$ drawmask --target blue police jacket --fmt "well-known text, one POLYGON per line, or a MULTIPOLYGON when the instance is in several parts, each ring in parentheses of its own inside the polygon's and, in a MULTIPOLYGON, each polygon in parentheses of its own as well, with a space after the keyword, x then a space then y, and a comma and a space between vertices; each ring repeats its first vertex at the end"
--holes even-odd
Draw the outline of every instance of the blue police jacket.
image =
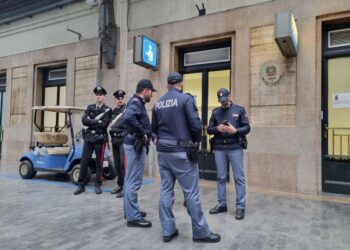
MULTIPOLYGON (((127 134, 142 138, 146 135, 151 137, 151 126, 149 118, 146 110, 144 101, 141 97, 135 94, 129 101, 126 107, 125 112, 123 116, 123 119, 125 123, 127 134)), ((127 136, 124 140, 124 144, 134 144, 134 139, 127 136)))
POLYGON ((194 98, 191 96, 183 93, 173 86, 166 94, 159 98, 159 99, 153 108, 152 115, 152 132, 157 136, 157 151, 164 152, 181 152, 186 151, 186 146, 190 141, 195 142, 199 142, 201 138, 201 122, 198 114, 198 110, 194 98))
POLYGON ((212 115, 210 119, 208 127, 207 132, 214 135, 213 142, 213 148, 218 150, 223 149, 237 149, 242 148, 241 141, 243 136, 250 132, 250 127, 248 118, 245 111, 244 107, 239 106, 232 103, 228 108, 220 107, 213 110, 212 115), (223 123, 226 120, 233 126, 237 129, 237 133, 233 134, 226 132, 223 133, 218 131, 217 126, 223 123))

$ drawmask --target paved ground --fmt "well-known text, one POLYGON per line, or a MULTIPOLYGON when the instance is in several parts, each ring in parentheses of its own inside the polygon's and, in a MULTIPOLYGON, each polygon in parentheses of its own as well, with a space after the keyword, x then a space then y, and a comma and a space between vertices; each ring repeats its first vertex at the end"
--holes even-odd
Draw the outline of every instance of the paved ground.
MULTIPOLYGON (((157 209, 159 198, 159 181, 147 179, 141 189, 139 198, 142 209, 148 212, 147 218, 153 222, 153 227, 149 229, 130 228, 126 227, 122 210, 122 199, 117 199, 108 193, 114 185, 114 181, 104 182, 104 194, 96 195, 93 190, 93 186, 84 194, 77 196, 73 196, 74 187, 65 175, 45 174, 40 174, 32 180, 22 180, 17 173, 17 166, 13 164, 0 164, 0 249, 18 250, 23 249, 137 249, 263 249, 350 249, 350 204, 291 197, 284 197, 268 194, 250 192, 248 196, 248 207, 246 213, 246 219, 239 221, 234 220, 234 209, 231 204, 228 213, 216 215, 209 215, 208 210, 215 205, 216 193, 215 186, 206 184, 202 185, 201 190, 203 208, 212 231, 220 233, 223 240, 217 244, 209 244, 193 243, 189 218, 185 209, 182 205, 183 198, 181 192, 177 187, 174 210, 180 235, 170 243, 163 243, 157 209)), ((231 190, 229 200, 232 205, 234 197, 231 190)))

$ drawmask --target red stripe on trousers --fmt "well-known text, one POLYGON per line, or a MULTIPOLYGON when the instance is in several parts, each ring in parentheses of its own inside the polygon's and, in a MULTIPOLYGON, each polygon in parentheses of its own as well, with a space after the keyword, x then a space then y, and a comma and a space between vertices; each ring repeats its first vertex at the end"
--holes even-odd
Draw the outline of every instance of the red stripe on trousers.
POLYGON ((103 178, 102 180, 103 176, 103 166, 104 158, 105 144, 103 144, 102 147, 101 162, 100 166, 101 170, 100 178, 100 182, 102 182, 103 178))

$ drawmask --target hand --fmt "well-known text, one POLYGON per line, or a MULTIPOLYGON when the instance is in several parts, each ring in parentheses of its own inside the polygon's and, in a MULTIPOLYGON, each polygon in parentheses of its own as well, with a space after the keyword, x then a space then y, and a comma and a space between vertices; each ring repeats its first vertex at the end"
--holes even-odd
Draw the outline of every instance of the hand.
POLYGON ((148 142, 148 136, 145 134, 143 139, 145 144, 149 143, 148 142))
POLYGON ((237 133, 237 129, 232 125, 231 126, 230 122, 228 126, 224 126, 226 127, 226 131, 224 132, 232 133, 233 134, 237 133))
POLYGON ((217 126, 218 131, 222 133, 226 132, 226 127, 228 127, 222 124, 221 124, 217 126))

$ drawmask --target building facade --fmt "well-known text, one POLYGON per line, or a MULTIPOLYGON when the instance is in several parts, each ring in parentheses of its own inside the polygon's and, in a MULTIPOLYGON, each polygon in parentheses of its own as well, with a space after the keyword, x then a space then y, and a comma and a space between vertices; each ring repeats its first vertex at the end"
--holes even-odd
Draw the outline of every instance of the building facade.
MULTIPOLYGON (((32 141, 33 127, 31 107, 36 105, 61 104, 83 106, 94 100, 91 90, 99 79, 109 93, 107 103, 113 107, 112 93, 116 88, 124 89, 129 97, 134 93, 137 81, 143 78, 150 78, 158 91, 151 103, 147 105, 149 112, 158 97, 166 92, 166 78, 169 71, 179 71, 185 75, 185 90, 195 95, 203 122, 204 129, 211 111, 216 105, 216 90, 222 86, 231 89, 234 102, 246 108, 252 128, 248 138, 248 148, 245 152, 245 166, 249 188, 267 190, 315 194, 325 192, 350 193, 350 121, 349 100, 350 91, 348 67, 350 63, 350 2, 345 0, 326 1, 300 0, 203 1, 169 0, 119 0, 114 2, 117 27, 117 44, 116 65, 111 70, 102 64, 101 71, 97 20, 99 8, 86 3, 94 1, 74 1, 69 5, 0 26, 0 80, 4 90, 1 96, 3 138, 2 145, 2 161, 16 161, 32 141), (275 13, 293 12, 298 32, 298 51, 296 57, 285 57, 275 42, 274 31, 275 13), (157 70, 147 69, 133 63, 134 47, 134 36, 144 35, 158 43, 159 63, 157 70), (57 79, 65 69, 64 82, 57 79), (67 30, 67 28, 80 33, 81 37, 67 30), (199 11, 205 7, 205 14, 199 16, 199 11)), ((146 175, 158 176, 155 149, 148 156, 146 175)), ((209 150, 208 140, 202 140, 202 147, 209 150)))

